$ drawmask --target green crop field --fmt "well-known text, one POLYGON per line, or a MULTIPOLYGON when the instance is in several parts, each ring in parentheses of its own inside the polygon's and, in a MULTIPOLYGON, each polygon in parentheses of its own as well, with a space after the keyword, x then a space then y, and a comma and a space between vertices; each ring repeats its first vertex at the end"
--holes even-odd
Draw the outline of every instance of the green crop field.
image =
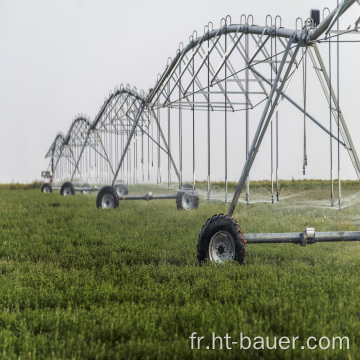
MULTIPOLYGON (((210 359, 231 358, 254 359, 360 359, 360 279, 360 243, 315 244, 304 247, 291 244, 246 245, 246 266, 235 263, 198 265, 196 254, 197 239, 202 226, 211 215, 226 212, 229 205, 217 200, 207 201, 202 198, 197 211, 177 211, 174 200, 154 201, 123 201, 117 209, 100 210, 95 207, 96 194, 61 197, 58 192, 42 194, 37 184, 28 187, 12 184, 0 188, 0 359, 210 359), (270 347, 277 343, 277 349, 263 348, 259 337, 268 338, 270 347), (338 338, 333 350, 333 337, 349 338, 349 350, 344 339, 342 350, 338 338), (296 346, 287 348, 283 337, 296 338, 296 346), (312 336, 310 343, 313 350, 308 349, 306 341, 312 336)), ((251 188, 252 204, 240 203, 233 214, 245 233, 262 232, 300 232, 307 226, 315 227, 316 231, 347 230, 360 230, 360 185, 354 181, 342 183, 343 209, 339 211, 329 206, 329 183, 319 181, 281 182, 281 201, 273 205, 269 203, 269 182, 254 183, 251 188)), ((223 195, 220 185, 214 188, 214 198, 222 199, 223 195)), ((145 187, 131 186, 129 192, 144 191, 145 187)))

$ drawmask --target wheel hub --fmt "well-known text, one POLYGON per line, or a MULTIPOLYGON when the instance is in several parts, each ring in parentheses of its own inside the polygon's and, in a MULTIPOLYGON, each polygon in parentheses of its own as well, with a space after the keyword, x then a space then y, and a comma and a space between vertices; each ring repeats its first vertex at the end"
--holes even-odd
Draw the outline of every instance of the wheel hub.
POLYGON ((64 196, 72 195, 72 192, 71 188, 67 187, 64 189, 64 196))
POLYGON ((234 259, 235 251, 235 244, 233 239, 229 233, 225 231, 219 231, 211 238, 209 246, 209 260, 217 262, 222 263, 226 261, 230 261, 234 259))
POLYGON ((114 199, 112 195, 110 194, 105 194, 102 199, 102 206, 104 209, 113 208, 114 208, 114 199))
POLYGON ((217 249, 217 253, 219 256, 223 255, 226 251, 226 245, 222 243, 218 243, 216 247, 217 249))
POLYGON ((182 200, 183 208, 186 210, 192 209, 193 207, 193 196, 185 193, 182 200))

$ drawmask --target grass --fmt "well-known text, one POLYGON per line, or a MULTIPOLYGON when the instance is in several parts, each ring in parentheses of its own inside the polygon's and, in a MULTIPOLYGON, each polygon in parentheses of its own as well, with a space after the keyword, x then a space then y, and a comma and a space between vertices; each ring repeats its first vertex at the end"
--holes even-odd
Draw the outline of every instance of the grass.
MULTIPOLYGON (((197 237, 207 218, 217 213, 225 213, 229 205, 218 201, 201 201, 199 210, 191 212, 177 212, 174 200, 152 201, 123 201, 117 209, 109 211, 98 210, 95 206, 96 194, 60 198, 59 193, 43 194, 37 189, 15 190, 0 185, 0 359, 182 359, 186 358, 303 359, 360 359, 360 331, 358 298, 360 294, 359 269, 360 243, 314 244, 304 248, 290 244, 278 245, 248 245, 245 267, 234 263, 198 266, 196 256, 197 237), (212 346, 212 333, 223 337, 227 334, 237 341, 241 333, 253 339, 258 336, 270 337, 299 336, 296 350, 241 350, 235 345, 232 350, 207 350, 205 345, 212 346), (347 336, 350 341, 350 350, 300 349, 308 336, 320 337, 347 336), (195 332, 204 339, 200 350, 190 348, 190 335, 195 332)), ((359 204, 356 195, 360 190, 360 185, 354 182, 343 183, 344 208, 341 212, 328 206, 328 182, 290 182, 281 184, 283 194, 295 195, 273 205, 259 201, 268 198, 269 183, 253 183, 251 190, 252 197, 259 200, 249 205, 239 204, 234 215, 245 232, 300 232, 307 226, 313 226, 318 231, 343 230, 360 230, 359 204)), ((145 191, 147 186, 131 187, 130 191, 145 191)), ((222 184, 214 185, 214 192, 221 190, 222 184)))

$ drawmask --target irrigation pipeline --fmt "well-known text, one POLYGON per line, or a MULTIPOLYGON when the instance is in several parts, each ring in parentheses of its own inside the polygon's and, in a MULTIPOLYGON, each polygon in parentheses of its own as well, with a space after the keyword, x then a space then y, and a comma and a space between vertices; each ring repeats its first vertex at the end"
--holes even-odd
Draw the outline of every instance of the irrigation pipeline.
POLYGON ((360 231, 354 231, 322 232, 316 233, 314 228, 306 228, 303 232, 297 233, 267 233, 247 234, 243 234, 247 244, 263 244, 286 243, 300 244, 300 245, 304 246, 317 243, 318 242, 337 242, 360 241, 360 231))

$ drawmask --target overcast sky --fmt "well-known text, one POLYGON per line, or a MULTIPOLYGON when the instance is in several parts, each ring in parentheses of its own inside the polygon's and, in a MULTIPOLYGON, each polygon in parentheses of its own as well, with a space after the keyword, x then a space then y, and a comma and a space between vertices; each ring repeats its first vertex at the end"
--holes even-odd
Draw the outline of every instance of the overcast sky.
MULTIPOLYGON (((0 142, 0 183, 14 182, 29 182, 40 178, 41 171, 46 169, 49 161, 44 157, 59 130, 66 134, 75 116, 80 113, 86 114, 93 120, 104 100, 115 86, 128 83, 146 91, 154 85, 158 74, 163 72, 169 56, 174 56, 180 42, 187 44, 190 34, 196 29, 201 35, 205 24, 212 20, 215 28, 219 27, 221 18, 231 14, 232 23, 239 23, 240 14, 253 14, 255 24, 265 25, 265 15, 281 16, 285 27, 294 28, 296 17, 307 18, 311 8, 336 7, 336 0, 305 0, 297 1, 275 0, 242 1, 238 0, 184 0, 180 1, 152 0, 0 0, 0 119, 1 123, 0 142)), ((355 44, 344 56, 342 74, 350 74, 343 96, 346 100, 349 128, 358 151, 360 153, 358 100, 359 78, 359 44, 355 44)), ((355 4, 343 20, 344 27, 354 23, 360 14, 360 7, 355 4)), ((345 160, 343 178, 355 178, 355 172, 345 160)), ((327 177, 314 172, 312 177, 327 177)))

